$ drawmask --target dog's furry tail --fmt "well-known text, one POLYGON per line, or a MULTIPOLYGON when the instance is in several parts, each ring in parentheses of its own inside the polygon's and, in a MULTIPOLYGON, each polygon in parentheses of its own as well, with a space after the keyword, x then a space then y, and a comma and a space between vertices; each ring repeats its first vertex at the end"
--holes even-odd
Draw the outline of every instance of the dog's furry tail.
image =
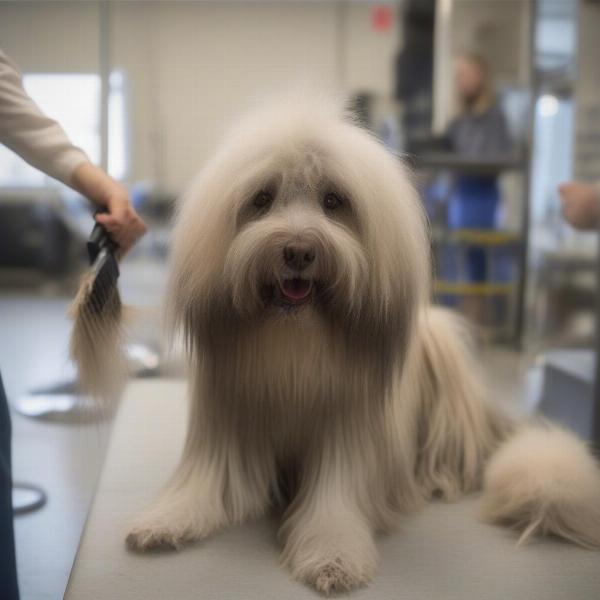
POLYGON ((557 427, 548 425, 524 428, 502 445, 490 461, 485 472, 482 514, 485 521, 511 526, 521 532, 519 544, 538 534, 548 534, 560 537, 582 546, 592 548, 600 548, 600 470, 585 444, 574 435, 557 427))
POLYGON ((448 311, 434 307, 422 313, 419 322, 417 351, 408 359, 413 361, 408 371, 416 375, 414 396, 418 399, 418 449, 416 471, 417 478, 426 495, 440 494, 449 499, 483 488, 482 515, 487 522, 511 526, 521 532, 520 544, 539 534, 554 535, 585 547, 600 549, 600 470, 585 443, 572 434, 555 426, 546 424, 518 426, 516 422, 485 401, 485 388, 479 380, 478 369, 468 342, 470 338, 465 323, 448 311))

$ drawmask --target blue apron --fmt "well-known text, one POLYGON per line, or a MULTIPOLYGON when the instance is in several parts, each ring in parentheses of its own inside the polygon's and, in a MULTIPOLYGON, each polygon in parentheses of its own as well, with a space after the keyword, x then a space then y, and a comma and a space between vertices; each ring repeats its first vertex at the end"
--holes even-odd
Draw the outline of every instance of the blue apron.
MULTIPOLYGON (((448 224, 451 229, 494 229, 495 225, 497 208, 500 200, 500 195, 496 178, 489 176, 458 176, 455 184, 455 188, 449 202, 448 211, 448 224)), ((486 257, 484 249, 479 247, 472 247, 467 250, 467 261, 469 280, 473 282, 483 282, 489 277, 486 271, 486 257)))

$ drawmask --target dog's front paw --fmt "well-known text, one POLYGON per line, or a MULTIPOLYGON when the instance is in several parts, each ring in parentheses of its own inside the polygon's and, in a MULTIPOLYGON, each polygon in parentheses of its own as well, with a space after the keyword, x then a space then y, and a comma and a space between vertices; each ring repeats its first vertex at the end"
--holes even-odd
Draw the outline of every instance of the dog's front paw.
POLYGON ((125 542, 127 547, 131 550, 139 552, 160 549, 172 549, 179 550, 185 543, 191 539, 186 532, 164 525, 149 525, 140 524, 133 526, 127 534, 125 542))
POLYGON ((217 514, 210 513, 204 514, 195 507, 190 507, 186 505, 173 505, 169 503, 157 503, 149 508, 133 522, 127 535, 125 541, 128 548, 135 551, 144 551, 156 549, 180 549, 186 544, 206 537, 219 528, 224 525, 224 521, 218 518, 217 514))
POLYGON ((349 511, 343 514, 338 513, 334 515, 314 513, 311 518, 295 522, 289 521, 285 523, 280 533, 285 539, 282 557, 283 564, 288 567, 296 580, 309 584, 325 595, 346 592, 371 582, 375 573, 377 561, 377 554, 371 529, 364 520, 355 513, 349 511))
POLYGON ((309 543, 295 549, 295 553, 284 549, 283 562, 291 571, 293 577, 297 580, 310 585, 323 594, 328 595, 349 591, 353 589, 367 584, 372 581, 376 568, 376 554, 374 548, 370 545, 359 547, 355 544, 354 548, 347 548, 326 546, 326 540, 321 540, 322 544, 309 543))
POLYGON ((183 546, 183 541, 177 533, 167 529, 156 529, 140 526, 142 527, 134 527, 128 532, 125 542, 127 547, 131 550, 140 552, 155 549, 165 548, 179 549, 183 546))
POLYGON ((304 574, 304 580, 311 585, 318 591, 328 596, 332 594, 350 591, 355 588, 366 584, 371 581, 373 573, 359 569, 345 562, 341 559, 337 559, 333 561, 309 571, 304 574))

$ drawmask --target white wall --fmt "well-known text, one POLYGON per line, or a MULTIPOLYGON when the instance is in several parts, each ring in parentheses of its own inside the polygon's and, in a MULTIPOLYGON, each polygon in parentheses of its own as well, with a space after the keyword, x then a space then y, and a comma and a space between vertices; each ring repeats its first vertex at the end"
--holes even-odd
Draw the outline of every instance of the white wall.
MULTIPOLYGON (((110 2, 110 52, 113 67, 123 69, 128 79, 129 93, 131 180, 148 180, 158 182, 169 189, 179 190, 212 152, 223 130, 235 115, 257 97, 304 79, 347 91, 369 91, 383 97, 390 96, 393 82, 393 59, 400 45, 397 17, 390 31, 378 32, 371 27, 372 2, 304 2, 291 1, 219 2, 131 2, 110 2)), ((98 4, 94 2, 22 2, 0 2, 0 45, 27 71, 61 71, 96 70, 98 66, 98 4)))
POLYGON ((84 72, 97 71, 99 66, 99 48, 98 6, 96 2, 35 2, 34 1, 0 1, 0 47, 16 61, 24 72, 84 72))

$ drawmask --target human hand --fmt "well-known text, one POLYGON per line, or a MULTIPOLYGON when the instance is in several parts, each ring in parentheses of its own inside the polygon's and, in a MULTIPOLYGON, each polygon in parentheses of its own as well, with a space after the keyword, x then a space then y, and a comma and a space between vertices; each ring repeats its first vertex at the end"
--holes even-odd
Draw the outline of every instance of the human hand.
POLYGON ((562 210, 563 216, 573 227, 583 230, 593 230, 598 228, 600 224, 600 192, 591 184, 575 182, 569 182, 559 185, 559 192, 561 196, 562 210))
POLYGON ((90 163, 84 163, 77 168, 72 177, 73 187, 83 194, 94 203, 108 212, 97 213, 95 220, 105 228, 113 241, 119 246, 119 253, 122 257, 146 233, 146 226, 129 201, 127 190, 103 171, 90 163))
POLYGON ((122 189, 116 189, 110 193, 106 201, 105 207, 107 212, 96 213, 95 220, 105 228, 114 242, 119 246, 119 254, 122 256, 129 251, 134 244, 144 235, 147 229, 145 224, 139 216, 129 201, 126 190, 121 186, 117 186, 122 189))

